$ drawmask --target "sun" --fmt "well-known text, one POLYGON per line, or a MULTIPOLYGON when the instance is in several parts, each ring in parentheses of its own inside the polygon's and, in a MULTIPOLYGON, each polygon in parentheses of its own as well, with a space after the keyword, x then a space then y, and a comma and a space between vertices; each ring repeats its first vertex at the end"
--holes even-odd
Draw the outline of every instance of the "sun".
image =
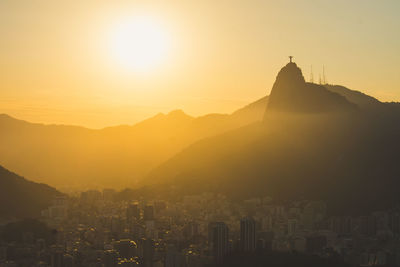
POLYGON ((123 20, 116 24, 112 32, 110 40, 110 46, 113 59, 117 61, 120 65, 129 70, 140 71, 147 71, 157 66, 166 58, 170 44, 170 39, 165 28, 153 18, 142 16, 138 16, 123 20))

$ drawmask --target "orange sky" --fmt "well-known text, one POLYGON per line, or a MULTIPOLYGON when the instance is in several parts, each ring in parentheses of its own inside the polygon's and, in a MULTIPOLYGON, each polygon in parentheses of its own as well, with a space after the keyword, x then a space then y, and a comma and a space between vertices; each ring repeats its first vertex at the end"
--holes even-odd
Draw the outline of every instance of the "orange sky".
POLYGON ((400 18, 396 12, 400 9, 400 2, 395 0, 335 1, 320 0, 288 1, 241 1, 237 0, 167 1, 82 1, 78 0, 62 1, 27 1, 2 0, 0 4, 0 113, 6 113, 21 119, 37 122, 74 124, 97 128, 117 124, 131 124, 157 113, 179 108, 192 115, 198 115, 214 112, 230 112, 269 93, 277 72, 287 61, 287 55, 293 55, 308 81, 312 64, 316 81, 324 64, 329 82, 343 85, 366 93, 385 101, 400 101, 398 65, 400 41, 398 33, 400 18), (170 38, 170 43, 163 61, 145 71, 123 67, 113 56, 108 45, 118 22, 137 16, 147 16, 161 25, 160 30, 170 38))

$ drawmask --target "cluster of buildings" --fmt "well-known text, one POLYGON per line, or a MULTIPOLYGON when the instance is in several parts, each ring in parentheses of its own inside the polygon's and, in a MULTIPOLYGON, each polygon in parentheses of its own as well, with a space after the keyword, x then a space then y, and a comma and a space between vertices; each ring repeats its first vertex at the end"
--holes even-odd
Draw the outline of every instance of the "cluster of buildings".
POLYGON ((387 265, 400 266, 400 212, 393 210, 372 213, 367 216, 328 216, 326 203, 319 201, 296 201, 288 203, 277 204, 267 197, 235 202, 220 194, 207 193, 183 197, 180 201, 138 199, 134 201, 116 201, 114 197, 116 193, 112 190, 96 191, 81 192, 80 196, 56 199, 51 207, 43 211, 41 220, 54 230, 54 239, 50 241, 35 237, 33 233, 26 233, 29 238, 23 242, 10 244, 0 243, 0 267, 33 266, 70 267, 74 266, 95 267, 132 266, 161 267, 189 267, 216 266, 232 253, 240 251, 259 253, 266 251, 294 252, 312 254, 322 257, 338 257, 355 266, 372 266, 387 265))

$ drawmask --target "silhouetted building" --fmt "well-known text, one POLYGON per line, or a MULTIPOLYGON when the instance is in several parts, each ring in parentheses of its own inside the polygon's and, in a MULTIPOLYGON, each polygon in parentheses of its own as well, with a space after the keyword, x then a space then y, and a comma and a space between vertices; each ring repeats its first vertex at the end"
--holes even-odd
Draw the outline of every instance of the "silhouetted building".
POLYGON ((256 224, 253 218, 249 217, 246 217, 240 220, 240 238, 241 246, 242 250, 247 251, 254 251, 256 247, 256 224))
POLYGON ((272 232, 259 232, 261 233, 257 233, 257 235, 258 239, 262 239, 264 242, 264 249, 271 250, 272 250, 272 245, 274 238, 274 233, 272 232))
POLYGON ((260 251, 262 251, 266 248, 265 244, 265 240, 263 239, 258 239, 256 243, 256 249, 260 251))
POLYGON ((167 267, 182 267, 186 266, 186 262, 185 257, 182 253, 178 252, 176 247, 172 244, 168 244, 166 248, 165 262, 164 266, 167 267))
POLYGON ((336 233, 342 235, 347 235, 351 233, 352 231, 352 218, 348 216, 344 216, 342 217, 335 217, 331 218, 331 230, 336 233))
POLYGON ((117 192, 113 189, 104 189, 103 192, 103 199, 106 201, 111 201, 113 200, 116 193, 117 192))
POLYGON ((183 235, 184 233, 185 238, 190 239, 191 239, 196 236, 199 235, 199 224, 195 222, 188 222, 190 223, 186 224, 183 230, 183 235))
POLYGON ((94 202, 102 199, 102 193, 96 190, 87 190, 89 191, 82 192, 80 197, 81 199, 81 201, 88 203, 94 203, 94 202))
POLYGON ((149 267, 151 267, 153 264, 153 258, 155 250, 155 245, 153 240, 151 239, 144 239, 142 244, 143 246, 143 260, 144 266, 149 267))
POLYGON ((317 235, 314 235, 306 237, 306 252, 310 253, 314 253, 316 254, 321 253, 324 248, 325 248, 327 244, 327 240, 325 236, 317 235))
POLYGON ((390 214, 389 219, 389 227, 393 234, 397 237, 399 236, 400 232, 400 214, 396 212, 397 213, 394 213, 390 214))
POLYGON ((226 224, 222 222, 217 222, 214 227, 213 230, 213 253, 215 260, 217 263, 221 263, 223 259, 227 254, 229 251, 229 230, 226 224))
POLYGON ((154 220, 154 207, 151 205, 146 205, 144 209, 144 219, 145 221, 149 221, 154 220))
POLYGON ((114 245, 115 248, 118 252, 121 258, 125 258, 128 259, 132 258, 137 255, 136 254, 137 252, 136 253, 137 246, 135 242, 129 239, 121 239, 123 240, 116 241, 114 245))
POLYGON ((367 236, 375 236, 377 233, 377 221, 375 216, 362 216, 358 218, 358 225, 357 229, 360 234, 367 236))
POLYGON ((289 219, 288 222, 288 234, 290 235, 294 235, 297 231, 298 225, 298 221, 295 219, 289 219))
POLYGON ((214 241, 214 228, 216 227, 217 223, 218 222, 209 222, 208 227, 208 240, 207 240, 210 247, 212 247, 212 245, 214 241))
POLYGON ((112 267, 117 266, 118 254, 119 253, 115 250, 105 250, 102 256, 102 261, 104 265, 104 267, 112 267))
POLYGON ((64 256, 63 249, 64 248, 55 246, 53 247, 52 248, 50 262, 51 267, 63 267, 64 265, 64 256))
POLYGON ((154 204, 156 214, 166 209, 167 206, 165 201, 164 201, 158 200, 160 201, 155 201, 154 204))
POLYGON ((140 217, 140 211, 138 205, 139 204, 129 204, 127 210, 127 218, 128 222, 132 222, 133 217, 134 218, 139 219, 140 217))

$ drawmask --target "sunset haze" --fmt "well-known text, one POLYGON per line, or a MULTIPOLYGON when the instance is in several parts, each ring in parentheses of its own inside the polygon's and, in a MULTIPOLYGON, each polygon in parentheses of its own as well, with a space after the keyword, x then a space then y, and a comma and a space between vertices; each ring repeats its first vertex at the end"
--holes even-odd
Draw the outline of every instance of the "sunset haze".
POLYGON ((294 55, 296 62, 301 65, 305 78, 309 82, 311 65, 316 83, 324 65, 328 83, 345 84, 350 88, 360 90, 383 101, 400 101, 398 68, 400 39, 398 34, 400 19, 397 13, 400 8, 398 1, 245 1, 112 1, 17 1, 5 0, 0 3, 0 32, 3 38, 0 44, 0 78, 2 82, 0 93, 0 112, 35 122, 80 125, 95 128, 121 124, 132 124, 161 112, 166 112, 178 108, 194 116, 215 112, 229 113, 269 93, 277 72, 287 61, 287 55, 294 55), (158 25, 159 29, 170 40, 162 58, 157 63, 143 71, 134 68, 128 69, 114 57, 110 44, 119 23, 139 16, 144 16, 158 25))

